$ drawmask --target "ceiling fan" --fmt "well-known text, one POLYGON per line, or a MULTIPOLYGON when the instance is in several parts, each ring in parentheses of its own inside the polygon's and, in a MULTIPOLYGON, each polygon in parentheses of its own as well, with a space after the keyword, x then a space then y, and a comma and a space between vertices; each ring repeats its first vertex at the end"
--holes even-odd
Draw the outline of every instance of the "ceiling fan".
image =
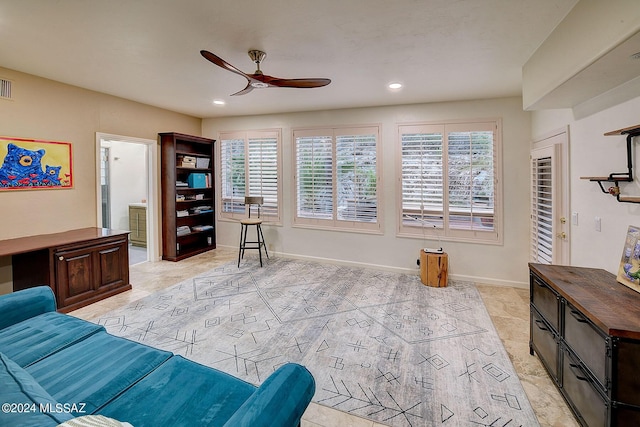
POLYGON ((260 64, 266 56, 266 53, 258 50, 249 50, 248 54, 257 67, 256 71, 252 74, 247 74, 235 67, 216 55, 205 50, 199 51, 203 57, 222 68, 245 77, 248 83, 244 89, 231 95, 243 95, 249 93, 255 88, 279 87, 302 88, 313 88, 325 86, 331 83, 331 79, 321 78, 282 79, 266 75, 260 70, 260 64))

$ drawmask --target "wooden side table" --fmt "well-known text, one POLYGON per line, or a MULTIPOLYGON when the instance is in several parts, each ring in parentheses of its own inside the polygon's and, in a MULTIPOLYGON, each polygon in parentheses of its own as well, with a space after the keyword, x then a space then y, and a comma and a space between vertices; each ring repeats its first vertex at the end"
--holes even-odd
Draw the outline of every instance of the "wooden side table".
POLYGON ((422 283, 425 285, 433 287, 447 287, 448 257, 447 253, 428 253, 421 249, 420 252, 420 275, 422 283))

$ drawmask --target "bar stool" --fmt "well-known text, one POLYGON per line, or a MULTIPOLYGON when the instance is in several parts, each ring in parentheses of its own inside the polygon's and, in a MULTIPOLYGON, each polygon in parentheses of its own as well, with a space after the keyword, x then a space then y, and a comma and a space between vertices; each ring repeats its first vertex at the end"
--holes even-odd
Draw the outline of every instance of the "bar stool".
POLYGON ((240 267, 240 262, 244 255, 245 249, 257 249, 259 252, 260 265, 262 268, 262 249, 264 246, 265 255, 269 258, 261 227, 262 221, 260 218, 260 207, 264 202, 264 197, 246 196, 244 202, 244 204, 249 206, 248 218, 240 220, 241 228, 238 261, 238 267, 240 267), (256 226, 256 231, 257 241, 247 241, 247 233, 249 226, 256 226), (251 218, 251 205, 258 205, 258 217, 251 218))

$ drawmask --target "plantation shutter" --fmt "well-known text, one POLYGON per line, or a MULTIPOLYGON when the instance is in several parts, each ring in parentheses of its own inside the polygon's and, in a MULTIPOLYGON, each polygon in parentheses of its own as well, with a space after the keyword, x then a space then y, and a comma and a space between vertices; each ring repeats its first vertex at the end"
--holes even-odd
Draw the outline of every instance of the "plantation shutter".
POLYGON ((499 153, 499 142, 500 138, 498 122, 461 122, 453 123, 398 125, 399 155, 398 203, 399 209, 398 235, 407 237, 438 238, 445 237, 450 240, 465 241, 500 242, 499 232, 500 224, 497 217, 496 198, 500 170, 499 153))
POLYGON ((422 127, 403 127, 400 137, 402 163, 401 167, 402 225, 410 227, 435 226, 442 229, 443 223, 443 137, 441 127, 437 127, 430 129, 422 127))
POLYGON ((553 248, 553 202, 552 157, 546 157, 532 158, 532 211, 531 260, 538 263, 552 264, 553 248))
POLYGON ((310 136, 301 135, 295 136, 296 152, 296 187, 297 217, 318 220, 333 220, 333 154, 332 139, 331 135, 321 136, 310 136))
POLYGON ((239 139, 223 139, 220 141, 221 175, 221 212, 224 217, 236 217, 243 216, 245 211, 244 201, 245 193, 245 146, 244 139, 239 139))
POLYGON ((449 229, 494 231, 494 130, 475 130, 473 131, 451 131, 447 132, 448 179, 449 229))
POLYGON ((337 219, 340 221, 377 222, 377 147, 375 134, 364 134, 362 135, 337 135, 336 140, 336 174, 338 199, 337 204, 338 214, 337 219))
POLYGON ((264 197, 264 204, 261 208, 261 215, 266 216, 277 217, 279 212, 278 205, 278 141, 276 137, 248 137, 248 176, 249 196, 260 196, 264 197))

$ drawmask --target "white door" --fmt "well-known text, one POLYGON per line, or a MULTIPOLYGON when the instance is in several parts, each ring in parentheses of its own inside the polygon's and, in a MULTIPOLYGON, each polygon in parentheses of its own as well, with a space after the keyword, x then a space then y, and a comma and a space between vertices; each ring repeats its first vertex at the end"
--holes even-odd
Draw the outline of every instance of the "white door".
POLYGON ((570 210, 568 192, 569 184, 568 134, 565 128, 533 143, 531 154, 531 237, 530 260, 537 263, 566 265, 570 263, 570 227, 568 220, 570 210))

